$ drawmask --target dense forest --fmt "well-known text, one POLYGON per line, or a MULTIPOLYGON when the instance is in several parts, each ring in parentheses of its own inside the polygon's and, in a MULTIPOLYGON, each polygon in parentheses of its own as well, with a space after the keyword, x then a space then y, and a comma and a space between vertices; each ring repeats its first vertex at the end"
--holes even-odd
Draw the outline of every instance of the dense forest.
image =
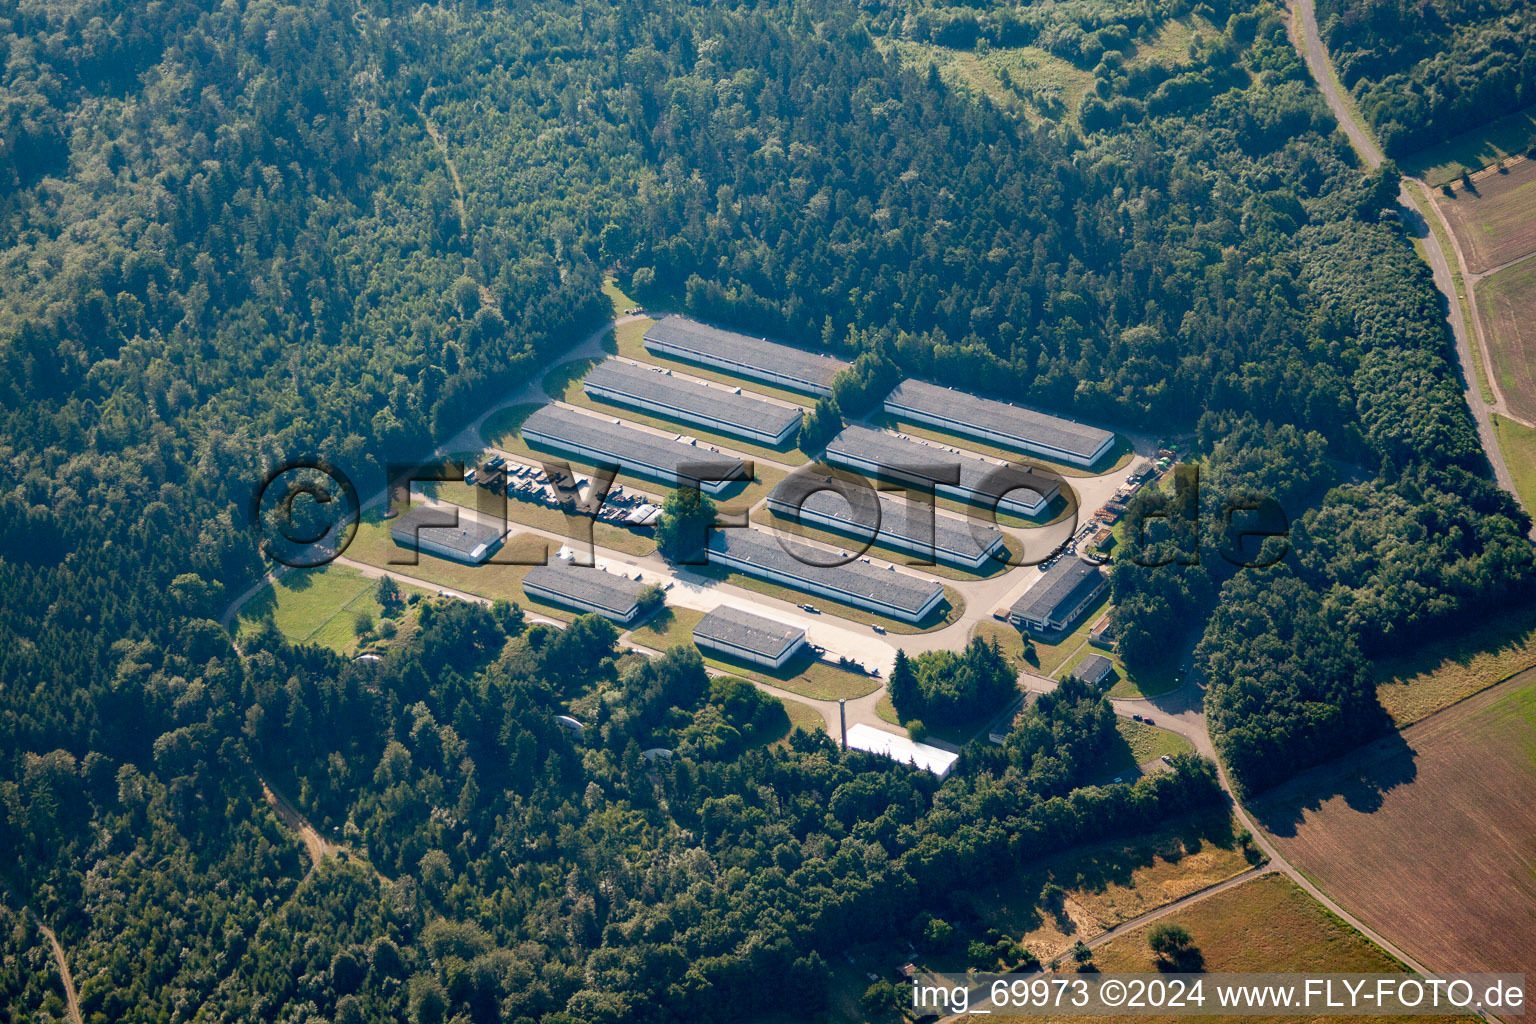
POLYGON ((1099 697, 1072 688, 1026 713, 1004 748, 972 751, 947 783, 805 737, 763 750, 767 711, 736 687, 711 685, 686 650, 651 663, 616 660, 611 628, 589 619, 560 634, 467 606, 438 609, 383 665, 355 665, 265 632, 237 653, 216 619, 265 570, 242 510, 266 470, 298 454, 321 452, 373 492, 386 464, 416 457, 608 315, 600 280, 610 270, 678 309, 866 358, 838 387, 852 411, 896 368, 1131 428, 1193 434, 1204 475, 1192 529, 1147 539, 1206 558, 1153 570, 1123 556, 1113 574, 1129 658, 1157 659, 1199 634, 1213 729, 1238 782, 1257 789, 1366 735, 1378 718, 1362 658, 1531 591, 1529 521, 1487 478, 1429 277, 1392 221, 1377 219, 1396 183, 1358 168, 1286 39, 1286 13, 1265 2, 1123 5, 1091 0, 992 8, 806 1, 758 4, 213 0, 0 2, 0 594, 0 875, 6 887, 0 1005, 38 1006, 45 953, 20 906, 54 923, 71 952, 88 1019, 660 1020, 819 998, 838 949, 949 913, 949 881, 997 874, 1047 849, 1139 828, 1217 797, 1210 766, 1194 760, 1134 786, 1086 787, 1107 716, 1099 697), (1028 118, 900 57, 896 41, 940 48, 1035 45, 1093 77, 1081 104, 1052 121, 1028 118), (1280 564, 1240 570, 1215 557, 1223 495, 1272 494, 1294 526, 1280 564), (262 804, 259 770, 358 855, 307 870, 300 848, 262 804), (1129 59, 1174 18, 1206 25, 1170 65, 1129 59), (592 724, 574 744, 552 722, 563 707, 592 724))
POLYGON ((1320 30, 1344 85, 1350 89, 1386 153, 1397 158, 1536 103, 1536 17, 1524 0, 1321 0, 1316 4, 1320 30))

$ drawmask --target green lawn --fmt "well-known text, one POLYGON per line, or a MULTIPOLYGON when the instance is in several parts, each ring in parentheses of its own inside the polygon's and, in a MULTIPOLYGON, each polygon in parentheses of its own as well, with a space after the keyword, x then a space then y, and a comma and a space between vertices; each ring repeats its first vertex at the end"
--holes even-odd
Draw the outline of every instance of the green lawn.
POLYGON ((1536 513, 1536 431, 1495 414, 1492 419, 1502 454, 1513 478, 1516 490, 1523 504, 1528 512, 1536 513))
POLYGON ((1523 154, 1536 134, 1536 106, 1531 106, 1412 154, 1397 162, 1404 172, 1420 178, 1434 188, 1458 178, 1463 167, 1475 171, 1491 165, 1502 159, 1523 154))
MULTIPOLYGON (((264 588, 241 609, 236 626, 237 636, 247 634, 261 622, 270 618, 291 642, 315 644, 345 655, 356 653, 360 647, 355 625, 359 615, 366 615, 377 624, 383 617, 383 610, 375 596, 376 582, 352 567, 334 564, 314 569, 291 570, 275 583, 264 588)), ((408 629, 408 621, 404 617, 396 619, 398 629, 408 629)), ((415 588, 402 587, 403 592, 425 593, 415 588)))

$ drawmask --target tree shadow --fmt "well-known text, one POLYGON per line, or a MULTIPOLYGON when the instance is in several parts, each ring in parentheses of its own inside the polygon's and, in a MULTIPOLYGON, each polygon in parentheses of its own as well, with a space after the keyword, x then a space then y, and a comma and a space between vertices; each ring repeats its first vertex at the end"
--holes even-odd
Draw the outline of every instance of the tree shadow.
POLYGON ((1416 753, 1400 732, 1394 731, 1359 750, 1305 772, 1253 802, 1249 808, 1265 830, 1279 837, 1294 837, 1309 812, 1316 812, 1333 797, 1342 797, 1349 808, 1363 814, 1373 813, 1381 807, 1386 793, 1398 787, 1411 784, 1417 777, 1416 753))

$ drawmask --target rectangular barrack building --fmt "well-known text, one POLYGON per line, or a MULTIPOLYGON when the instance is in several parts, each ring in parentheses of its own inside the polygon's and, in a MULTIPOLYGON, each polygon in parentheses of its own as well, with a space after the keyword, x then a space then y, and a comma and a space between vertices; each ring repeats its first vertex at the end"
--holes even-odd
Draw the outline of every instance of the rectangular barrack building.
POLYGON ((528 596, 548 603, 585 612, 596 613, 620 625, 630 625, 639 616, 639 596, 646 586, 643 582, 594 567, 582 567, 559 562, 552 565, 531 567, 524 577, 523 587, 528 596))
MULTIPOLYGON (((521 437, 529 445, 539 445, 599 463, 616 463, 627 472, 653 478, 674 486, 681 484, 680 474, 685 470, 707 476, 741 475, 745 471, 741 460, 605 418, 577 412, 561 406, 547 405, 533 412, 521 426, 521 437)), ((700 489, 709 494, 718 494, 731 484, 724 481, 700 483, 700 489)))
POLYGON ((391 538, 397 546, 409 550, 416 550, 448 559, 473 564, 482 562, 496 549, 505 533, 500 527, 481 523, 471 518, 466 510, 452 506, 417 505, 402 513, 390 528, 391 538), (436 525, 450 521, 454 515, 458 515, 458 525, 436 525))
POLYGON ((710 612, 694 627, 693 638, 697 646, 735 659, 776 669, 780 668, 805 646, 805 633, 803 629, 723 604, 710 612))
POLYGON ((944 599, 943 587, 937 582, 920 579, 891 569, 881 570, 859 560, 836 566, 811 565, 789 553, 769 534, 749 529, 727 529, 712 532, 708 552, 710 564, 726 566, 747 575, 776 582, 798 590, 816 594, 906 622, 919 622, 936 609, 944 599))
POLYGON ((771 445, 783 445, 795 437, 802 419, 802 410, 777 404, 733 390, 681 378, 667 371, 611 359, 598 364, 583 380, 582 387, 590 397, 646 411, 707 429, 771 445))
MULTIPOLYGON (((984 506, 992 505, 992 492, 986 483, 991 475, 1004 469, 1004 464, 954 452, 937 444, 929 444, 862 426, 852 425, 845 428, 827 445, 825 454, 828 462, 891 482, 927 484, 935 479, 918 472, 905 472, 897 467, 948 466, 959 465, 958 484, 939 483, 934 487, 937 494, 984 506)), ((1023 516, 1038 516, 1061 493, 1058 481, 1019 464, 1008 464, 1010 474, 1023 483, 1020 488, 1004 493, 996 503, 997 509, 1023 516)))
POLYGON ((1042 634, 1052 634, 1073 628, 1089 607, 1107 588, 1107 581, 1100 567, 1069 555, 1063 555, 1044 577, 1017 600, 1010 610, 1010 620, 1017 626, 1042 634))
MULTIPOLYGON (((905 496, 888 492, 878 492, 878 531, 872 529, 873 507, 851 502, 834 489, 822 489, 809 494, 800 506, 797 519, 805 525, 821 527, 848 535, 860 541, 871 541, 918 557, 970 569, 981 569, 992 559, 1006 556, 1003 532, 994 525, 942 513, 905 496)), ((793 504, 803 492, 796 478, 787 478, 768 495, 767 505, 777 516, 795 521, 797 514, 793 504)))
POLYGON ((987 441, 1012 450, 1040 455, 1081 466, 1090 466, 1113 447, 1115 435, 1111 432, 999 401, 917 380, 904 380, 889 394, 884 403, 885 411, 894 416, 987 441))
POLYGON ((833 357, 747 335, 715 328, 677 315, 669 315, 648 330, 642 339, 646 348, 655 353, 721 369, 733 375, 751 378, 815 395, 830 395, 832 378, 850 363, 833 357))

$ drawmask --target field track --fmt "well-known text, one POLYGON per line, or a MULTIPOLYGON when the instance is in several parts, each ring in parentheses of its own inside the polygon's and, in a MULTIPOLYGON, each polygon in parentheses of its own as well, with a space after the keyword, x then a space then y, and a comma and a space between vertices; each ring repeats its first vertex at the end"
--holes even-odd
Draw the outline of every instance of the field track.
POLYGON ((1350 911, 1431 970, 1523 972, 1536 983, 1536 773, 1536 669, 1532 669, 1338 761, 1308 772, 1258 802, 1252 809, 1280 851, 1350 911))

